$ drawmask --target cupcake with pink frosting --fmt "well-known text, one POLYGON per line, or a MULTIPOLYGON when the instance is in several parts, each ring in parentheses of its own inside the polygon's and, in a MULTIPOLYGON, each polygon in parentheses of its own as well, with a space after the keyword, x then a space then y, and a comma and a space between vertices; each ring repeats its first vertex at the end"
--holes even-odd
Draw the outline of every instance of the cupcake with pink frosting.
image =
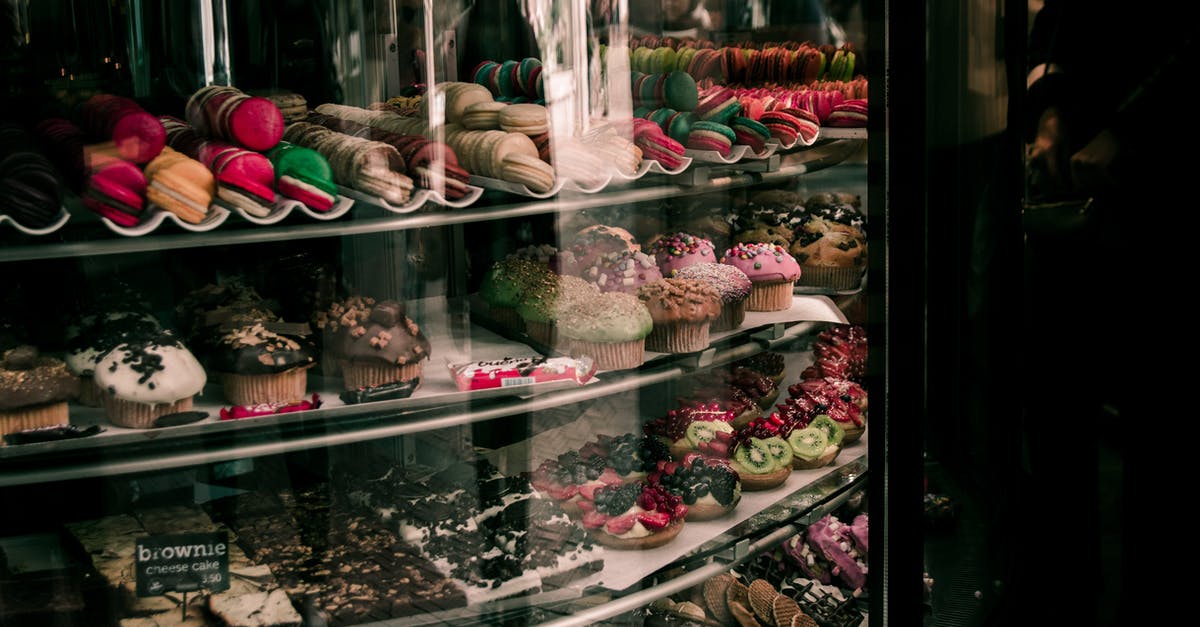
POLYGON ((581 278, 596 285, 601 292, 609 292, 636 293, 640 286, 663 278, 655 258, 641 251, 627 250, 608 254, 597 258, 594 262, 580 273, 581 278))
POLYGON ((702 263, 715 264, 719 262, 711 241, 705 238, 681 232, 671 234, 662 236, 651 245, 650 253, 655 257, 663 277, 668 278, 676 276, 677 272, 686 267, 702 263))
POLYGON ((801 275, 800 266, 792 255, 784 248, 776 244, 762 243, 738 243, 727 250, 721 262, 732 266, 742 271, 751 280, 752 288, 746 306, 747 311, 779 311, 788 309, 791 305, 794 285, 801 275))

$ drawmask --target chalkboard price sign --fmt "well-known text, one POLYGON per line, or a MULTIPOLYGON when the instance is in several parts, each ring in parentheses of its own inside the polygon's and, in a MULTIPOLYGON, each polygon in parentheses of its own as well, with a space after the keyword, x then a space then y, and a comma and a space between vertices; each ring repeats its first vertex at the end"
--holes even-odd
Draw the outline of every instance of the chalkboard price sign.
POLYGON ((161 535, 139 538, 136 543, 135 558, 136 588, 138 597, 158 596, 170 592, 188 593, 203 589, 221 591, 229 588, 228 534, 223 531, 211 533, 161 535))

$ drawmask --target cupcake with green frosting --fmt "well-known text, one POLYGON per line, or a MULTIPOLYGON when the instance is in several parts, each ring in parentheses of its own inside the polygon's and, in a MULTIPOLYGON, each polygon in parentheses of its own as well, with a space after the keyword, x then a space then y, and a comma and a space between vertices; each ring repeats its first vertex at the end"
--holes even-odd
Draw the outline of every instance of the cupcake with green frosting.
POLYGON ((599 296, 600 291, 597 286, 581 278, 573 276, 557 276, 554 281, 547 283, 538 282, 530 287, 516 308, 518 314, 524 322, 526 331, 531 338, 547 346, 554 347, 559 345, 561 341, 557 329, 557 320, 562 313, 571 310, 577 303, 599 296))
POLYGON ((518 331, 525 329, 521 316, 517 313, 517 307, 523 302, 525 294, 543 289, 554 282, 558 276, 546 265, 533 260, 518 258, 507 258, 494 263, 483 277, 479 293, 480 297, 487 306, 489 317, 499 325, 518 331))
POLYGON ((568 340, 571 354, 576 356, 585 355, 593 359, 598 370, 609 370, 635 368, 643 363, 645 355, 645 339, 653 329, 653 321, 647 308, 636 296, 617 292, 594 295, 575 303, 567 310, 562 312, 557 321, 559 334, 568 340))

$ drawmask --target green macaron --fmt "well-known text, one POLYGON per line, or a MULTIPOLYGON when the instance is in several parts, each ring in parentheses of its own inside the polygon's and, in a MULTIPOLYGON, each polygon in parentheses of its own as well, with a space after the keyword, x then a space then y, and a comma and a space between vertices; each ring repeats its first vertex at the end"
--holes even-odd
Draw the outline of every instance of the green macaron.
POLYGON ((709 131, 718 133, 728 138, 731 143, 736 141, 736 135, 732 129, 727 125, 715 122, 703 120, 699 120, 692 123, 691 131, 709 131))
POLYGON ((692 111, 696 108, 698 101, 698 89, 694 78, 685 72, 676 70, 671 72, 666 76, 664 90, 666 105, 678 111, 692 111))

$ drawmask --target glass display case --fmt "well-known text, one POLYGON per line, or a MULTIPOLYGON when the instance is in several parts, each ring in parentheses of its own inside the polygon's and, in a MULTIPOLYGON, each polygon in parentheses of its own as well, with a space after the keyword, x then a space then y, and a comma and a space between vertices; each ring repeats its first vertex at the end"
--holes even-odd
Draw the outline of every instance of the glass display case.
POLYGON ((0 625, 729 624, 880 624, 885 594, 884 535, 867 523, 887 510, 881 478, 869 468, 887 446, 885 280, 884 109, 877 95, 884 66, 881 2, 833 12, 819 1, 806 13, 776 2, 562 1, 482 2, 225 0, 90 2, 6 3, 0 172, 0 269, 7 278, 0 313, 0 625))

